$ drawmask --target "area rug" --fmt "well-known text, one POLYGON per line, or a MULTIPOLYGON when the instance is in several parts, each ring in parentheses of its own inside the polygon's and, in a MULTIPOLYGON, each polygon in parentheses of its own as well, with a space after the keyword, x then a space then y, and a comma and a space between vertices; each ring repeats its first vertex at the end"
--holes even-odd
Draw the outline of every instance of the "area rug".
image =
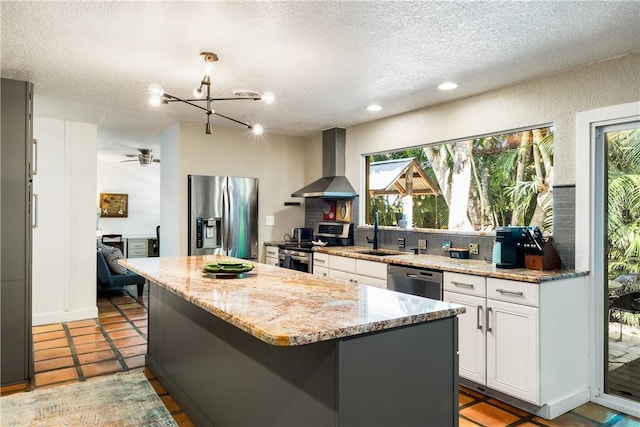
POLYGON ((0 426, 7 426, 178 426, 141 370, 134 370, 104 377, 95 378, 82 382, 15 394, 0 398, 0 426))

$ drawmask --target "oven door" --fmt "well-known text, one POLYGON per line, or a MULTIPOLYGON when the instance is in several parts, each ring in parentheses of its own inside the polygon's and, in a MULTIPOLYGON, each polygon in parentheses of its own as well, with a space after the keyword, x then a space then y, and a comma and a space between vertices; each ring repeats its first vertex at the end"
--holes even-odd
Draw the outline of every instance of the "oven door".
POLYGON ((287 249, 280 249, 279 254, 279 266, 285 268, 304 272, 311 273, 311 266, 312 268, 311 259, 311 253, 297 250, 287 249))

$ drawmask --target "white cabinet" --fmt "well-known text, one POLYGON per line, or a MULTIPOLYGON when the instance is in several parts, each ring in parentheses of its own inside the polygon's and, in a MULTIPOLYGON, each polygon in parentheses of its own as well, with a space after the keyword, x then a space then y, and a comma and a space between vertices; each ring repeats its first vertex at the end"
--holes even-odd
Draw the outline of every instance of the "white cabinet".
POLYGON ((145 238, 127 238, 127 249, 126 258, 135 258, 148 257, 148 251, 149 239, 145 238))
POLYGON ((333 280, 343 284, 356 283, 356 276, 355 274, 333 269, 329 269, 329 278, 333 279, 333 280))
POLYGON ((378 262, 315 252, 313 266, 313 274, 322 277, 327 277, 344 284, 351 283, 355 283, 383 288, 387 288, 387 264, 382 262, 378 262))
POLYGON ((266 246, 265 249, 265 263, 270 265, 279 266, 279 248, 276 246, 266 246))
POLYGON ((486 384, 486 347, 485 326, 486 298, 447 291, 443 291, 443 300, 449 303, 454 303, 462 305, 466 308, 466 312, 459 316, 458 328, 459 346, 459 374, 460 376, 481 384, 486 384))
POLYGON ((462 377, 532 403, 539 404, 539 367, 538 308, 530 305, 537 304, 538 284, 520 282, 444 272, 444 301, 464 305, 467 309, 465 313, 459 316, 459 372, 462 377))
POLYGON ((382 262, 369 261, 369 260, 356 259, 356 281, 360 284, 374 286, 386 289, 387 287, 387 264, 382 262))
POLYGON ((444 301, 464 305, 467 311, 459 317, 459 369, 460 377, 477 384, 476 389, 491 394, 493 390, 503 393, 501 400, 507 395, 540 406, 537 414, 547 418, 553 418, 588 400, 588 344, 585 326, 587 322, 587 287, 585 277, 576 277, 560 280, 532 283, 454 273, 444 272, 444 301))
POLYGON ((320 253, 314 252, 313 255, 313 264, 312 271, 313 275, 323 278, 329 278, 329 255, 324 253, 320 253))
POLYGON ((538 308, 488 299, 487 304, 487 376, 486 385, 494 389, 535 404, 539 404, 539 349, 538 308))

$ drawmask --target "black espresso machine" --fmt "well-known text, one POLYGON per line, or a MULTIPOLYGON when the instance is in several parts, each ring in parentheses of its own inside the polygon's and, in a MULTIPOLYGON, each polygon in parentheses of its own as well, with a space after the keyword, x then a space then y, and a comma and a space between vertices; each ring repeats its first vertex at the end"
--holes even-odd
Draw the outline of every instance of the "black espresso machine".
POLYGON ((496 268, 524 268, 525 264, 525 254, 530 253, 537 254, 541 254, 543 242, 542 235, 539 228, 520 226, 505 226, 496 228, 495 242, 500 244, 500 262, 496 263, 496 268))

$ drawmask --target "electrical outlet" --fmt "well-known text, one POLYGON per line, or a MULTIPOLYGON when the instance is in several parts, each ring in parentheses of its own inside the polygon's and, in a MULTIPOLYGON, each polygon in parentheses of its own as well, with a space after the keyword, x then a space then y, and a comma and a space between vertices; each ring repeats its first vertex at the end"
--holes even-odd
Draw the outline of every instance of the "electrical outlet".
POLYGON ((418 242, 418 249, 422 250, 426 250, 427 248, 427 243, 426 239, 419 239, 418 242))
POLYGON ((443 241, 442 244, 442 249, 445 251, 449 251, 451 248, 452 241, 443 241))
POLYGON ((479 252, 479 244, 477 243, 470 243, 469 246, 469 253, 472 254, 477 255, 479 252))

